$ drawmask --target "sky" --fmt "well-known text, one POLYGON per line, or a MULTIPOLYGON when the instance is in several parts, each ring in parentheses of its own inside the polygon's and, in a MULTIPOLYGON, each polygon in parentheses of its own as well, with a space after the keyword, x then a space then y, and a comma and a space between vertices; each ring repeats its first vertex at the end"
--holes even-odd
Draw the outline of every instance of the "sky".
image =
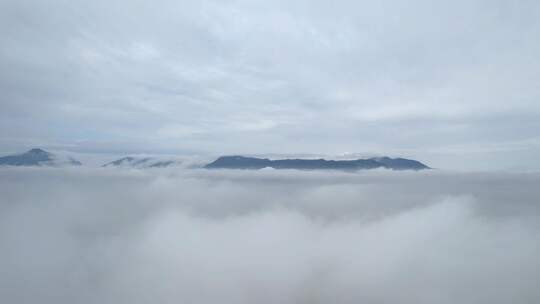
POLYGON ((168 171, 95 169, 3 168, 0 173, 0 302, 5 303, 79 303, 83 304, 144 303, 262 303, 314 303, 495 304, 518 303, 538 303, 540 299, 540 235, 539 173, 451 173, 443 171, 403 172, 371 171, 353 174, 340 172, 310 172, 279 170, 256 171, 172 170, 168 171))
POLYGON ((401 156, 417 159, 437 168, 465 170, 539 170, 540 136, 540 2, 533 0, 510 1, 482 0, 430 1, 426 0, 338 1, 300 0, 254 1, 141 1, 137 0, 55 1, 0 0, 0 153, 13 153, 34 147, 83 153, 109 153, 274 154, 377 155, 401 156))

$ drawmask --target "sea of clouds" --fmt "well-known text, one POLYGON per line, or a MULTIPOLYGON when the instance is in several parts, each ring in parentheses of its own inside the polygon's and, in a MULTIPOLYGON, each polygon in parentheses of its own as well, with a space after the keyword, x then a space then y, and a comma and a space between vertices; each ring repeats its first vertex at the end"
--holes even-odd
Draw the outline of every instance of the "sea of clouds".
POLYGON ((438 171, 412 172, 366 171, 355 173, 260 170, 242 171, 192 169, 152 170, 1 168, 0 173, 0 303, 130 303, 452 303, 540 303, 540 173, 463 173, 438 171))

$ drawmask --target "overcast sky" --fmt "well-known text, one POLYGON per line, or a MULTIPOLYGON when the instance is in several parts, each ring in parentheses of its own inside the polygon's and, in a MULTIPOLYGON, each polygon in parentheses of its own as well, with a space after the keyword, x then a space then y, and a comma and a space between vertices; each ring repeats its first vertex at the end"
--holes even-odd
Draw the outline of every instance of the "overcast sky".
POLYGON ((13 152, 36 146, 77 152, 154 153, 268 153, 383 154, 416 158, 434 167, 480 170, 517 169, 539 169, 540 137, 540 1, 463 0, 449 1, 416 0, 348 1, 127 1, 50 1, 0 0, 0 152, 13 152))

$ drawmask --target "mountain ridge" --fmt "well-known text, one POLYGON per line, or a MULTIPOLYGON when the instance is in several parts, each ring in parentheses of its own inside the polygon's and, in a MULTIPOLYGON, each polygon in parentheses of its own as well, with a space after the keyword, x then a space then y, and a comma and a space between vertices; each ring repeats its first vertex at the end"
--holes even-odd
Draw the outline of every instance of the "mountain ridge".
MULTIPOLYGON (((334 170, 351 171, 382 168, 394 170, 423 170, 432 168, 416 160, 401 158, 391 158, 387 156, 344 160, 328 160, 321 158, 316 159, 308 158, 296 158, 274 159, 242 156, 238 155, 222 156, 211 162, 201 162, 197 164, 186 160, 188 166, 181 160, 176 157, 154 157, 142 156, 128 156, 105 163, 100 167, 133 168, 137 169, 154 168, 162 168, 180 165, 184 167, 212 169, 250 169, 255 170, 264 168, 310 170, 334 170)), ((46 166, 50 167, 71 166, 82 166, 81 162, 70 157, 57 155, 38 148, 34 148, 22 153, 0 157, 0 166, 46 166)))
POLYGON ((402 158, 378 157, 364 159, 344 160, 308 159, 284 159, 272 160, 265 158, 248 157, 237 155, 230 156, 222 156, 203 167, 207 169, 250 169, 254 170, 266 168, 283 169, 318 170, 342 170, 351 171, 382 168, 394 170, 420 170, 431 169, 430 167, 416 160, 402 158))
POLYGON ((108 168, 112 167, 127 168, 136 168, 140 169, 147 168, 162 168, 167 167, 173 165, 177 165, 181 164, 181 161, 173 159, 164 159, 153 157, 141 157, 127 156, 104 164, 100 167, 108 168))
POLYGON ((67 166, 80 166, 83 164, 81 162, 75 159, 70 157, 66 157, 62 158, 55 154, 51 153, 39 148, 32 148, 26 152, 18 154, 14 154, 0 157, 0 166, 47 166, 52 167, 69 165, 67 166))

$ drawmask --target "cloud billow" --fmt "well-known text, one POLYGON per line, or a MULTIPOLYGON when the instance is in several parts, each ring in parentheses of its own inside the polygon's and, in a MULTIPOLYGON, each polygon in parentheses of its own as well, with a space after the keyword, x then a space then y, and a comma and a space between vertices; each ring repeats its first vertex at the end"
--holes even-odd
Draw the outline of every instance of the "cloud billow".
POLYGON ((533 303, 540 299, 535 282, 539 281, 538 196, 539 174, 476 174, 437 172, 415 173, 373 172, 351 173, 329 172, 262 171, 250 172, 190 170, 153 171, 123 171, 103 169, 40 169, 17 168, 0 170, 0 191, 3 195, 0 205, 0 287, 0 301, 12 303, 276 303, 379 303, 533 303))

